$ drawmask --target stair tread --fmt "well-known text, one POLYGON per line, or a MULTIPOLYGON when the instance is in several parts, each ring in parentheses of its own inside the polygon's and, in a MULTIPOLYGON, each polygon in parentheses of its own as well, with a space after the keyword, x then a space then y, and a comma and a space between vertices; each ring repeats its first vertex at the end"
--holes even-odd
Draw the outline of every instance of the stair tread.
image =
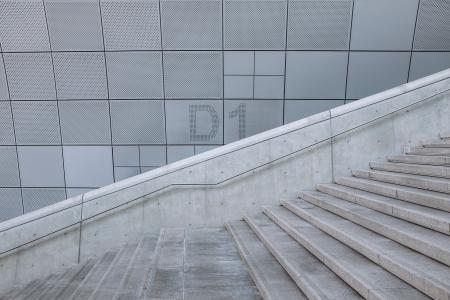
POLYGON ((262 213, 252 216, 246 216, 245 219, 248 224, 273 255, 287 271, 307 297, 311 299, 362 299, 359 295, 339 277, 329 269, 325 265, 306 249, 302 246, 265 215, 262 213))
POLYGON ((414 174, 434 177, 445 178, 450 178, 450 167, 442 166, 423 165, 417 164, 404 163, 384 162, 371 162, 370 165, 371 169, 387 171, 403 173, 410 174, 414 174))
POLYGON ((433 297, 445 299, 450 296, 450 269, 445 265, 372 231, 314 205, 299 199, 286 202, 282 204, 300 216, 307 218, 309 222, 330 234, 335 238, 345 243, 389 271, 424 292, 433 297))
POLYGON ((273 221, 279 225, 327 266, 344 280, 366 299, 427 299, 429 298, 416 289, 351 248, 296 215, 284 207, 267 207, 263 210, 273 221))
POLYGON ((407 154, 418 155, 438 156, 450 156, 450 149, 446 148, 426 147, 428 148, 422 147, 414 147, 416 148, 412 148, 406 152, 407 154))
POLYGON ((416 204, 390 197, 380 195, 339 184, 318 184, 316 188, 320 191, 334 196, 381 212, 399 218, 448 234, 450 234, 450 212, 424 206, 416 204))
POLYGON ((450 236, 444 234, 409 222, 365 207, 318 191, 306 191, 301 194, 303 199, 313 205, 320 207, 352 222, 360 225, 387 237, 415 250, 423 253, 428 256, 440 261, 450 266, 450 236))
POLYGON ((234 221, 227 223, 227 228, 234 238, 240 253, 243 259, 247 263, 251 275, 263 296, 267 299, 307 299, 294 282, 282 267, 265 247, 248 225, 243 221, 234 221))
POLYGON ((376 170, 361 170, 357 169, 352 171, 352 175, 356 177, 369 179, 391 183, 406 186, 417 188, 424 190, 429 190, 446 193, 450 193, 450 180, 445 178, 432 177, 420 175, 393 172, 376 170))
POLYGON ((387 160, 391 162, 412 163, 412 164, 445 166, 446 165, 450 165, 450 157, 446 156, 433 156, 417 155, 402 154, 398 155, 391 155, 387 156, 387 160))

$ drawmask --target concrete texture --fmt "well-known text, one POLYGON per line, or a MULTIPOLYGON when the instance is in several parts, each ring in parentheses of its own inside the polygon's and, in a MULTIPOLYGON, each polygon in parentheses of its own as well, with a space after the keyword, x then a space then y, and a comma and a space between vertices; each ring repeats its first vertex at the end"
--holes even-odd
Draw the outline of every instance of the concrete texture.
MULTIPOLYGON (((160 228, 222 226, 225 222, 242 218, 246 214, 253 214, 261 211, 261 206, 278 204, 280 198, 288 199, 294 197, 303 189, 313 189, 316 183, 329 182, 339 176, 349 176, 354 169, 353 174, 362 177, 441 192, 450 193, 450 179, 373 170, 357 171, 366 167, 369 161, 380 161, 390 154, 403 152, 406 147, 431 143, 439 138, 439 132, 450 127, 450 108, 449 101, 450 69, 372 96, 200 154, 87 193, 83 195, 0 224, 0 268, 5 279, 0 282, 0 292, 18 283, 24 283, 49 274, 79 261, 84 263, 91 257, 131 243, 137 243, 144 234, 156 234, 160 228), (61 253, 56 260, 49 260, 61 253)), ((428 151, 435 149, 449 150, 445 148, 422 148, 428 151)))

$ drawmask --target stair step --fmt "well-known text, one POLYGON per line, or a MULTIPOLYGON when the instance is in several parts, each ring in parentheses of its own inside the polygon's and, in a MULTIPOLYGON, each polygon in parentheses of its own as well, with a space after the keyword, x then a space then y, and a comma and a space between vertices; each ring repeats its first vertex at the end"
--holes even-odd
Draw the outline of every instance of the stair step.
POLYGON ((450 156, 450 149, 446 148, 438 148, 426 147, 428 148, 420 147, 411 148, 411 149, 405 152, 408 154, 415 155, 419 155, 438 156, 450 156))
POLYGON ((125 273, 113 299, 137 299, 143 294, 146 281, 152 266, 154 263, 154 251, 158 240, 154 237, 145 237, 139 244, 136 252, 125 272, 125 273))
POLYGON ((450 212, 450 195, 443 193, 431 191, 425 191, 425 190, 378 181, 368 179, 353 177, 336 177, 335 181, 337 184, 385 196, 425 206, 448 212, 450 212))
POLYGON ((412 174, 428 176, 446 178, 450 178, 450 167, 440 166, 421 165, 415 164, 394 163, 386 162, 371 162, 370 165, 371 169, 394 172, 412 174))
POLYGON ((110 267, 98 284, 96 289, 92 295, 91 295, 90 299, 111 299, 114 295, 117 289, 120 285, 125 270, 129 264, 133 256, 137 250, 137 244, 127 244, 121 249, 120 253, 117 257, 117 259, 113 261, 110 267))
POLYGON ((447 132, 443 132, 440 134, 440 138, 443 139, 450 139, 450 131, 445 131, 447 132))
POLYGON ((233 221, 226 224, 227 229, 233 237, 242 258, 247 264, 250 274, 258 288, 264 299, 282 299, 286 300, 291 299, 307 299, 288 274, 266 248, 247 224, 243 221, 233 221))
POLYGON ((450 157, 448 156, 435 156, 415 155, 391 155, 387 156, 387 161, 393 162, 411 164, 427 165, 444 166, 449 166, 450 164, 450 157))
POLYGON ((383 171, 371 170, 352 170, 352 175, 356 177, 375 180, 405 186, 438 192, 450 194, 450 180, 443 178, 434 178, 426 176, 399 173, 383 171))
POLYGON ((319 229, 296 215, 284 207, 264 207, 264 213, 304 247, 312 253, 329 268, 355 290, 366 299, 430 299, 413 287, 393 275, 354 250, 319 229))
POLYGON ((289 274, 306 296, 310 299, 362 299, 357 293, 306 249, 275 224, 264 214, 262 213, 251 217, 247 216, 244 218, 248 225, 252 229, 267 248, 289 274))
POLYGON ((67 299, 88 299, 93 292, 94 292, 97 285, 116 257, 119 251, 110 251, 106 253, 100 258, 87 275, 81 282, 75 290, 73 294, 67 299))
POLYGON ((450 236, 411 223, 373 210, 321 192, 312 191, 314 192, 301 192, 302 199, 314 205, 344 218, 354 223, 362 226, 401 244, 450 266, 450 236))
POLYGON ((450 233, 450 213, 445 211, 427 207, 392 198, 379 195, 338 184, 318 184, 316 187, 319 191, 371 209, 423 226, 440 232, 449 235, 450 233))
MULTIPOLYGON (((43 296, 46 292, 50 290, 54 285, 63 275, 63 273, 55 273, 50 275, 45 279, 44 280, 44 284, 35 290, 32 294, 28 295, 27 299, 46 299, 43 296)), ((13 299, 21 299, 19 298, 10 298, 13 299)))
POLYGON ((83 265, 77 267, 78 270, 73 277, 67 279, 60 282, 60 291, 57 293, 55 298, 60 299, 66 299, 71 296, 80 284, 89 273, 95 265, 96 260, 92 259, 88 259, 83 265))
POLYGON ((428 148, 450 148, 450 140, 446 139, 441 139, 440 141, 432 143, 424 144, 423 147, 428 148))
POLYGON ((419 253, 414 251, 372 231, 316 206, 302 200, 294 200, 281 203, 296 214, 360 253, 390 272, 434 299, 448 299, 450 296, 450 268, 447 266, 419 253))

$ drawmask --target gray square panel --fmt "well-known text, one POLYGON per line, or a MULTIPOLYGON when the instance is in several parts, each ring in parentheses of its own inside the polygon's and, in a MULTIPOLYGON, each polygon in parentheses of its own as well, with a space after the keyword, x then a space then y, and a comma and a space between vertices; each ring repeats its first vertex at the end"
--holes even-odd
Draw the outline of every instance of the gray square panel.
POLYGON ((18 146, 18 155, 22 187, 64 187, 65 185, 64 177, 63 158, 61 146, 18 146))
POLYGON ((285 71, 285 52, 276 51, 272 52, 264 51, 255 52, 255 75, 284 75, 285 71))
POLYGON ((195 154, 199 154, 216 148, 220 146, 212 145, 195 145, 195 154))
POLYGON ((14 129, 11 111, 10 102, 0 102, 0 145, 13 145, 16 143, 14 133, 14 129))
POLYGON ((99 1, 91 0, 86 0, 74 2, 58 0, 44 0, 45 4, 48 26, 52 48, 55 51, 86 51, 103 50, 103 42, 101 22, 99 1))
POLYGON ((107 90, 106 75, 104 55, 102 52, 92 53, 53 53, 58 97, 60 99, 108 99, 107 90))
POLYGON ((141 167, 141 172, 143 173, 151 171, 159 167, 141 167))
POLYGON ((222 98, 222 78, 223 74, 222 67, 222 52, 197 52, 191 51, 189 52, 164 52, 164 59, 165 98, 222 98))
POLYGON ((345 99, 345 91, 348 55, 346 52, 330 52, 332 51, 322 52, 287 52, 286 75, 286 98, 293 99, 345 99))
POLYGON ((108 74, 109 92, 111 99, 126 99, 159 98, 163 98, 162 71, 162 57, 161 52, 110 52, 106 54, 108 74))
POLYGON ((50 49, 44 9, 42 1, 36 0, 31 0, 29 1, 0 1, 0 39, 3 51, 13 52, 30 51, 49 51, 50 49))
POLYGON ((307 117, 324 111, 329 110, 337 106, 344 104, 344 100, 286 100, 285 107, 285 124, 299 120, 307 117))
POLYGON ((163 49, 178 50, 189 50, 193 49, 214 50, 222 49, 222 1, 218 0, 194 0, 190 1, 180 0, 160 0, 161 10, 161 20, 163 49))
POLYGON ((21 191, 20 188, 0 188, 0 222, 2 222, 15 217, 22 215, 23 211, 21 191))
POLYGON ((224 51, 224 75, 254 75, 254 51, 224 51))
POLYGON ((275 100, 229 100, 225 102, 225 143, 229 143, 282 125, 283 121, 283 101, 275 100))
POLYGON ((450 50, 450 2, 443 0, 421 0, 417 20, 414 42, 414 49, 419 50, 450 50))
POLYGON ((0 187, 16 187, 20 186, 19 171, 17 157, 16 146, 0 146, 0 187))
POLYGON ((88 192, 94 189, 90 188, 66 188, 66 192, 67 196, 68 199, 74 197, 88 192))
POLYGON ((287 1, 281 0, 262 0, 258 1, 236 0, 223 0, 224 43, 224 49, 257 49, 266 50, 285 49, 286 23, 286 13, 287 1))
POLYGON ((189 157, 194 155, 194 146, 168 146, 167 150, 168 162, 168 163, 172 163, 189 157))
POLYGON ((351 52, 350 56, 348 76, 348 83, 347 98, 354 99, 362 98, 402 84, 407 82, 408 71, 410 58, 410 52, 351 52))
POLYGON ((351 49, 356 50, 410 50, 412 46, 413 37, 418 5, 419 0, 399 0, 395 1, 387 0, 355 0, 351 39, 351 49))
POLYGON ((101 0, 102 16, 105 44, 106 50, 156 50, 161 49, 160 30, 159 7, 158 1, 149 0, 141 1, 138 0, 130 1, 101 0))
POLYGON ((24 210, 25 214, 26 213, 45 207, 66 199, 66 195, 65 188, 24 188, 22 191, 24 210))
POLYGON ((162 100, 115 100, 110 102, 111 108, 111 121, 113 141, 114 144, 160 144, 165 143, 164 105, 162 100))
POLYGON ((141 171, 139 167, 115 167, 114 170, 115 178, 115 182, 120 181, 133 176, 137 175, 141 173, 141 171))
POLYGON ((63 144, 111 144, 111 139, 109 109, 108 101, 104 100, 92 101, 64 101, 59 103, 62 137, 63 144))
POLYGON ((162 166, 166 164, 166 146, 140 146, 140 165, 143 166, 162 166))
POLYGON ((114 164, 116 166, 134 166, 139 167, 140 165, 139 157, 140 155, 138 146, 113 146, 113 150, 114 164))
POLYGON ((245 99, 245 98, 249 99, 253 99, 253 84, 254 80, 253 76, 224 76, 224 98, 231 99, 245 99))
POLYGON ((15 127, 17 143, 24 145, 53 145, 61 143, 57 101, 14 101, 12 105, 15 127))
POLYGON ((284 99, 284 76, 255 76, 255 84, 254 99, 284 99))
POLYGON ((441 71, 445 69, 450 68, 450 52, 413 52, 411 61, 410 74, 409 81, 413 80, 441 71))
POLYGON ((64 146, 64 162, 67 187, 101 187, 113 183, 113 174, 112 151, 111 146, 64 146))
POLYGON ((8 85, 7 87, 6 75, 4 66, 3 59, 2 55, 0 55, 0 101, 5 100, 9 100, 8 85))
POLYGON ((222 101, 212 100, 180 100, 176 101, 170 101, 166 103, 167 125, 167 139, 169 144, 221 144, 223 135, 222 125, 223 107, 222 101))
POLYGON ((320 0, 316 1, 300 0, 289 1, 288 24, 288 49, 299 50, 341 50, 348 49, 352 14, 352 0, 320 0))
POLYGON ((10 94, 12 100, 49 100, 56 99, 55 83, 54 78, 51 55, 50 53, 5 53, 4 56, 6 72, 8 78, 10 94))

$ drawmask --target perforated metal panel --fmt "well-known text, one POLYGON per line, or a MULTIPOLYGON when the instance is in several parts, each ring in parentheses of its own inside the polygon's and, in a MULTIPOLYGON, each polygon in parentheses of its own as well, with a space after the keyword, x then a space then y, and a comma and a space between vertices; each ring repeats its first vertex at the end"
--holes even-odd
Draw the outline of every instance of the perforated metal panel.
POLYGON ((168 143, 173 144, 218 144, 222 143, 223 109, 223 105, 222 101, 212 100, 175 100, 166 102, 167 126, 168 143))
POLYGON ((0 145, 14 145, 15 143, 14 130, 11 111, 10 103, 8 102, 0 102, 0 145))
POLYGON ((120 1, 109 0, 105 1, 101 1, 102 15, 105 43, 106 50, 156 50, 161 49, 159 12, 158 1, 149 0, 143 1, 134 0, 132 1, 120 1))
POLYGON ((62 137, 63 144, 111 144, 110 131, 109 107, 107 101, 100 100, 96 101, 64 101, 59 103, 62 137))
POLYGON ((16 146, 0 146, 0 187, 16 187, 20 186, 19 176, 19 172, 17 159, 16 146))
POLYGON ((103 53, 93 53, 89 52, 85 53, 77 52, 79 53, 54 53, 54 64, 58 97, 60 99, 106 99, 107 96, 105 62, 103 53))
POLYGON ((167 98, 222 98, 222 79, 223 75, 222 68, 222 52, 193 52, 164 52, 164 59, 165 94, 167 98))
POLYGON ((164 117, 164 112, 163 101, 159 100, 122 100, 111 101, 111 120, 113 140, 113 144, 160 144, 165 143, 164 117))
POLYGON ((286 10, 287 2, 282 0, 223 0, 224 18, 224 49, 285 49, 286 24, 286 10))
POLYGON ((21 192, 19 188, 0 188, 0 222, 10 219, 17 216, 22 215, 23 210, 22 205, 22 201, 21 192))
POLYGON ((56 95, 54 77, 52 66, 51 53, 5 53, 4 56, 6 72, 8 78, 10 94, 12 100, 52 100, 56 99, 56 95))
POLYGON ((58 115, 58 110, 56 101, 16 101, 12 103, 15 126, 17 143, 27 145, 38 144, 42 145, 61 144, 58 115))
POLYGON ((22 187, 64 187, 65 184, 64 177, 62 146, 19 146, 18 151, 19 165, 22 187))
POLYGON ((163 46, 164 49, 181 50, 202 49, 213 50, 218 50, 222 48, 222 2, 219 0, 193 0, 189 1, 183 0, 161 0, 161 13, 163 46))
POLYGON ((106 56, 108 72, 109 94, 111 99, 124 99, 163 98, 162 69, 162 57, 161 52, 108 52, 106 56))
POLYGON ((46 51, 50 50, 43 4, 42 1, 34 0, 28 1, 0 1, 0 39, 3 51, 46 51))
POLYGON ((58 202, 66 199, 66 194, 64 188, 24 188, 22 191, 23 200, 24 208, 24 212, 27 213, 41 208, 58 202))
MULTIPOLYGON (((5 100, 9 100, 9 96, 6 78, 5 67, 4 69, 3 59, 1 55, 0 56, 0 101, 5 100)), ((0 50, 1 52, 1 48, 0 50)))
POLYGON ((95 0, 72 1, 52 0, 45 0, 46 13, 52 48, 52 50, 63 51, 84 51, 103 50, 103 42, 99 2, 95 0))
POLYGON ((445 0, 421 0, 420 5, 417 22, 416 33, 414 41, 414 48, 420 50, 450 50, 450 2, 445 0))
POLYGON ((352 14, 352 0, 346 0, 341 1, 335 0, 321 0, 317 1, 305 0, 295 0, 289 2, 288 31, 288 49, 297 49, 302 50, 307 49, 326 50, 335 50, 348 49, 352 14))

